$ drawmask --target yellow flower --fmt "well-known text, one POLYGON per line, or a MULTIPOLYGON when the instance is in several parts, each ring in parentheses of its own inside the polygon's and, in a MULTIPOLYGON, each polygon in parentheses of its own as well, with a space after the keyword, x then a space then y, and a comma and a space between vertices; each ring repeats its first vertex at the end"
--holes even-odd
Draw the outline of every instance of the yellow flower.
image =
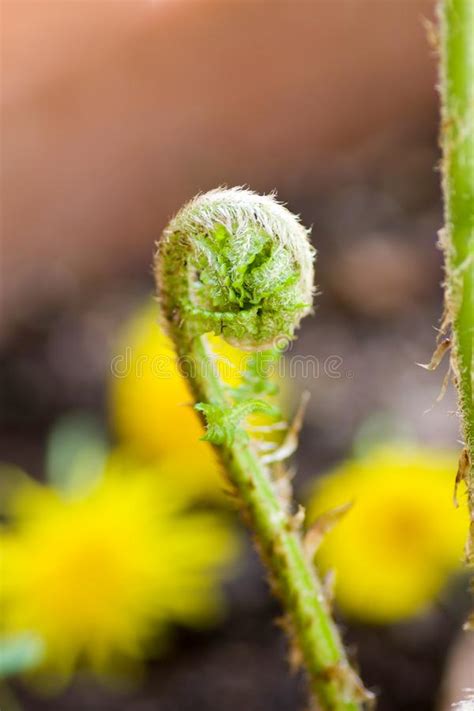
POLYGON ((88 491, 65 499, 54 489, 28 481, 20 483, 9 504, 9 523, 4 525, 1 536, 2 562, 1 620, 4 634, 30 632, 38 635, 44 643, 46 655, 41 669, 66 679, 78 665, 84 664, 97 672, 113 672, 116 664, 139 659, 146 654, 146 646, 163 636, 171 622, 200 627, 213 621, 221 610, 222 601, 218 583, 219 574, 235 553, 235 538, 216 514, 185 511, 186 502, 178 487, 172 487, 148 468, 139 469, 120 452, 110 458, 104 476, 88 491))
POLYGON ((323 570, 334 569, 336 574, 336 598, 342 610, 352 617, 376 623, 386 623, 411 616, 422 611, 443 588, 449 575, 461 566, 467 527, 467 515, 463 508, 455 509, 452 500, 456 456, 442 451, 387 445, 375 448, 360 459, 349 460, 338 467, 327 477, 317 482, 308 509, 309 521, 314 521, 317 516, 347 502, 353 502, 353 506, 326 536, 317 555, 317 561, 323 570))
MULTIPOLYGON (((125 326, 117 354, 112 360, 112 373, 109 390, 109 407, 113 428, 120 440, 142 457, 159 462, 159 469, 162 474, 168 474, 180 481, 189 493, 214 497, 222 492, 223 481, 216 455, 209 444, 200 440, 204 433, 204 429, 193 407, 193 400, 185 380, 179 371, 173 345, 158 325, 158 308, 156 304, 146 306, 125 326)), ((208 336, 215 355, 217 367, 222 378, 229 386, 236 387, 241 380, 241 375, 251 354, 230 346, 219 337, 208 336)), ((271 424, 268 416, 257 415, 252 417, 252 424, 271 424)))

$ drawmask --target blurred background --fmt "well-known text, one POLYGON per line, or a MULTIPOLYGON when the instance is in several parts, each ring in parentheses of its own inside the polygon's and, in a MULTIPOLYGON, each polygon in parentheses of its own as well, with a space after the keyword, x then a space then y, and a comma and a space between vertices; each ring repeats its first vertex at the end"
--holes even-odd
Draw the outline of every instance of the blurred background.
MULTIPOLYGON (((379 577, 360 572, 373 553, 368 540, 348 553, 362 579, 359 605, 344 604, 353 594, 336 587, 336 615, 366 684, 379 693, 381 711, 444 711, 472 686, 472 643, 459 632, 470 608, 458 525, 464 511, 450 507, 459 438, 453 390, 437 402, 446 369, 428 373, 415 365, 430 361, 442 310, 441 255, 435 244, 442 219, 438 169, 434 3, 420 0, 19 0, 2 2, 2 209, 1 446, 5 557, 2 626, 8 660, 17 652, 23 661, 6 673, 0 692, 1 711, 152 711, 234 711, 292 711, 304 707, 304 679, 287 671, 285 638, 277 623, 278 605, 270 598, 261 566, 230 505, 223 501, 215 465, 204 444, 195 447, 200 428, 182 404, 187 396, 173 369, 164 380, 137 368, 136 358, 171 353, 156 325, 151 264, 156 241, 171 215, 191 196, 219 185, 247 185, 259 192, 274 191, 310 227, 318 253, 316 315, 306 320, 288 357, 317 357, 319 372, 297 369, 284 388, 291 410, 303 389, 312 391, 296 461, 296 497, 308 504, 319 476, 363 463, 358 481, 376 467, 379 479, 365 487, 378 502, 387 470, 416 520, 378 562, 379 577), (176 556, 165 561, 160 581, 115 532, 126 529, 138 547, 145 528, 118 503, 135 496, 170 502, 157 529, 146 529, 153 561, 171 546, 176 556), (103 558, 96 558, 97 546, 107 540, 131 566, 107 590, 111 610, 140 609, 134 629, 118 631, 114 616, 106 630, 98 603, 103 558), (426 514, 422 504, 432 473, 443 478, 446 499, 429 504, 438 526, 430 529, 424 549, 412 545, 426 514), (78 631, 93 621, 92 606, 104 628, 94 644, 78 631), (81 525, 91 541, 78 566, 62 567, 64 560, 85 541, 81 525), (410 569, 420 580, 416 592, 392 571, 397 554, 400 571, 410 569), (189 542, 213 551, 202 561, 189 542), (142 575, 151 595, 135 597, 142 575), (134 579, 124 608, 117 595, 134 579), (441 540, 452 546, 439 564, 441 540), (54 604, 39 592, 56 589, 54 604), (91 595, 71 597, 83 585, 91 595), (140 492, 129 491, 130 481, 140 482, 140 492), (373 599, 379 600, 380 614, 373 617, 373 599), (121 664, 108 663, 121 651, 121 664), (149 632, 159 617, 156 638, 149 632)), ((338 569, 337 539, 321 564, 338 569)), ((364 540, 374 538, 371 517, 364 540)), ((393 497, 381 517, 390 519, 393 497)))

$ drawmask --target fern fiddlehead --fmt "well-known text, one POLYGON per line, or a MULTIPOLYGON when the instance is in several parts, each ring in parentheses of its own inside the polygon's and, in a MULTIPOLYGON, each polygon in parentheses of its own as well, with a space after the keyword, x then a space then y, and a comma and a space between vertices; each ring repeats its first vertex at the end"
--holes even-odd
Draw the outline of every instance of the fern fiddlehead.
POLYGON ((269 574, 271 586, 281 601, 294 655, 300 659, 306 670, 311 690, 323 709, 334 711, 356 711, 370 697, 348 663, 338 630, 331 617, 328 601, 303 540, 301 516, 292 514, 287 487, 281 487, 281 473, 278 453, 262 456, 243 426, 246 417, 253 412, 275 413, 275 406, 270 401, 271 384, 260 366, 263 356, 278 357, 278 343, 292 338, 301 318, 311 310, 313 291, 313 251, 306 231, 297 218, 271 196, 259 196, 247 189, 217 189, 199 196, 183 207, 165 229, 156 256, 156 273, 161 313, 207 427, 207 438, 217 450, 269 574), (210 332, 221 336, 232 344, 256 352, 242 385, 233 391, 225 387, 213 365, 212 354, 205 335, 210 332))

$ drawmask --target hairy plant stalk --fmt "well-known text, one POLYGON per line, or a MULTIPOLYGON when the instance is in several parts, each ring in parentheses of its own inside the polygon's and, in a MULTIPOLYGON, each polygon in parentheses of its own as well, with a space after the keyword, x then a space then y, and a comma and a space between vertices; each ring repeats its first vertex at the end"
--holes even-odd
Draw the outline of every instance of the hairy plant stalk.
POLYGON ((451 362, 457 386, 465 448, 460 460, 459 478, 464 478, 467 485, 471 524, 471 543, 468 549, 468 557, 473 563, 474 551, 474 481, 473 474, 474 452, 473 354, 474 330, 474 0, 442 0, 439 5, 441 52, 440 75, 441 113, 442 177, 445 211, 445 227, 440 236, 445 255, 445 326, 451 325, 452 333, 451 362))
MULTIPOLYGON (((247 396, 232 397, 213 367, 212 356, 205 334, 212 331, 235 345, 249 349, 268 348, 278 337, 290 338, 301 317, 311 309, 313 282, 312 252, 306 232, 294 216, 270 196, 258 196, 244 189, 215 190, 197 198, 182 209, 166 229, 158 249, 156 270, 161 311, 200 410, 207 422, 209 439, 215 446, 267 569, 272 587, 280 599, 285 613, 285 627, 289 634, 294 654, 305 666, 311 690, 323 709, 330 711, 357 711, 370 696, 348 663, 338 629, 332 619, 324 590, 304 545, 300 517, 293 515, 289 503, 280 493, 272 466, 261 454, 238 421, 251 411, 265 411, 265 400, 247 396)), ((263 376, 257 378, 256 392, 264 392, 263 376)))

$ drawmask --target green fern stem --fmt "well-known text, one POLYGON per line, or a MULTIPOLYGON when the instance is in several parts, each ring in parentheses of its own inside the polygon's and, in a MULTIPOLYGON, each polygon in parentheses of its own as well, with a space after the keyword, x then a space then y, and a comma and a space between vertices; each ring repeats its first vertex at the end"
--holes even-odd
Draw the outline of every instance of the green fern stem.
MULTIPOLYGON (((169 334, 172 338, 201 413, 233 411, 228 392, 213 367, 212 356, 205 334, 210 331, 223 335, 234 344, 250 348, 263 348, 277 336, 291 337, 302 315, 309 310, 312 292, 312 255, 306 232, 295 218, 269 196, 258 196, 248 191, 233 189, 212 192, 199 197, 183 208, 165 231, 158 250, 156 269, 161 310, 169 334)), ((285 622, 294 650, 305 666, 311 690, 323 709, 330 711, 357 711, 369 696, 348 663, 338 629, 332 619, 322 584, 304 547, 300 524, 278 494, 270 465, 266 464, 243 429, 236 428, 212 439, 268 571, 272 588, 280 599, 285 613, 285 622)))
MULTIPOLYGON (((474 451, 473 355, 474 329, 474 0, 443 0, 439 5, 441 52, 441 69, 440 84, 442 123, 441 127, 442 161, 442 177, 445 212, 445 228, 441 236, 445 252, 446 292, 446 315, 452 327, 452 345, 451 356, 458 392, 458 398, 462 421, 462 429, 467 455, 461 458, 462 474, 467 484, 471 523, 471 539, 474 539, 474 479, 473 475, 474 451)), ((474 551, 471 544, 471 556, 474 551)))

